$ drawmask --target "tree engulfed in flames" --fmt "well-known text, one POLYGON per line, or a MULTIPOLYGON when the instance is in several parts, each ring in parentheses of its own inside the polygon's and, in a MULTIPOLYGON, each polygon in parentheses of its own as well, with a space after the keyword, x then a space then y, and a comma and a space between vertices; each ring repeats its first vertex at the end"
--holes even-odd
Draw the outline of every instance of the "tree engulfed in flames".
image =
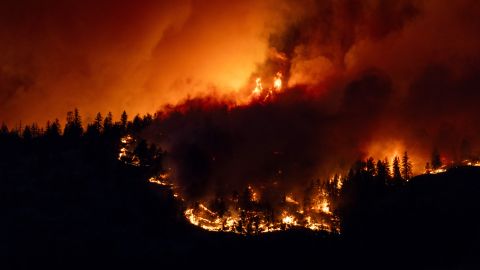
MULTIPOLYGON (((267 187, 263 186, 259 187, 247 186, 242 194, 234 193, 229 196, 222 196, 193 202, 180 196, 182 187, 176 186, 170 179, 169 173, 162 173, 157 176, 149 178, 149 182, 171 189, 174 197, 178 200, 186 203, 187 207, 183 209, 183 214, 190 223, 209 231, 228 232, 243 234, 258 234, 297 228, 305 228, 316 231, 325 231, 333 233, 340 233, 340 220, 335 211, 335 206, 343 186, 344 179, 337 175, 324 183, 317 182, 312 184, 301 196, 295 196, 292 192, 277 196, 282 193, 274 183, 267 187), (277 194, 271 198, 271 193, 277 194)), ((270 87, 263 87, 262 78, 258 77, 255 81, 255 86, 249 97, 249 103, 264 103, 273 101, 276 94, 282 93, 282 72, 276 72, 270 87)), ((120 148, 118 159, 133 166, 141 166, 139 157, 135 156, 135 147, 136 141, 130 134, 121 138, 120 148)), ((448 169, 446 165, 432 169, 426 169, 425 174, 445 173, 448 169)), ((371 146, 369 153, 377 153, 385 154, 386 149, 383 144, 371 146)), ((466 160, 461 164, 467 166, 480 166, 480 162, 466 160)), ((389 143, 392 152, 396 158, 399 146, 394 143, 389 143)), ((385 160, 389 175, 389 165, 385 160)))
MULTIPOLYGON (((235 193, 227 199, 217 198, 209 202, 194 202, 191 206, 186 208, 183 213, 186 219, 192 224, 208 231, 227 232, 242 234, 255 234, 279 231, 295 228, 304 228, 316 231, 324 231, 335 233, 340 233, 339 219, 331 210, 330 197, 338 195, 342 184, 341 177, 335 176, 327 184, 313 183, 308 189, 308 198, 304 198, 302 204, 291 194, 284 196, 276 207, 272 207, 263 203, 258 191, 249 185, 241 195, 235 193)), ((148 181, 171 189, 177 199, 186 202, 178 193, 179 188, 170 182, 168 173, 163 173, 156 177, 151 177, 148 181)))
POLYGON ((274 98, 274 96, 282 91, 283 82, 282 81, 283 75, 280 71, 275 74, 275 75, 273 79, 273 82, 271 87, 265 89, 263 86, 261 77, 256 78, 255 83, 255 87, 252 91, 250 95, 250 102, 260 101, 261 102, 266 102, 274 98))
POLYGON ((339 218, 330 211, 330 203, 325 190, 320 187, 313 191, 311 201, 312 202, 301 204, 291 195, 284 196, 283 201, 279 203, 279 207, 269 207, 261 204, 261 198, 256 197, 252 194, 258 194, 250 185, 242 195, 240 199, 233 196, 225 201, 221 200, 217 200, 211 203, 212 207, 219 209, 215 211, 207 207, 202 203, 195 203, 193 207, 188 208, 183 212, 189 222, 206 230, 213 231, 229 232, 241 234, 252 234, 265 233, 290 229, 293 228, 305 228, 316 231, 324 231, 338 233, 340 232, 339 223, 339 218))

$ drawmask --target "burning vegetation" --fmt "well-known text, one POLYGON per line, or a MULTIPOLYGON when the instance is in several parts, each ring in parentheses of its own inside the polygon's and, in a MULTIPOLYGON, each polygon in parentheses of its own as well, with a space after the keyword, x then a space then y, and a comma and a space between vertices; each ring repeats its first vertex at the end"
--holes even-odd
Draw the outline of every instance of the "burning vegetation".
MULTIPOLYGON (((290 192, 277 181, 265 182, 259 186, 247 185, 241 193, 235 190, 228 194, 224 193, 195 200, 185 197, 186 188, 176 184, 172 177, 172 169, 164 170, 156 175, 149 178, 149 182, 171 190, 174 198, 183 204, 183 215, 188 222, 207 231, 226 232, 248 235, 301 228, 332 233, 341 233, 339 211, 344 211, 352 197, 352 193, 363 189, 358 186, 367 185, 367 191, 382 194, 388 189, 401 187, 414 176, 413 166, 406 151, 402 157, 395 156, 391 159, 392 166, 387 158, 376 161, 371 157, 363 161, 357 161, 344 176, 337 174, 325 181, 312 181, 300 192, 290 192)), ((460 163, 451 162, 447 165, 443 164, 437 150, 433 151, 431 161, 427 162, 424 174, 434 174, 446 172, 448 169, 460 166, 480 166, 480 161, 464 160, 460 163)), ((133 151, 139 148, 137 141, 130 134, 121 138, 120 151, 118 159, 133 166, 141 166, 140 159, 133 151)), ((375 197, 379 194, 371 194, 366 197, 375 197)))

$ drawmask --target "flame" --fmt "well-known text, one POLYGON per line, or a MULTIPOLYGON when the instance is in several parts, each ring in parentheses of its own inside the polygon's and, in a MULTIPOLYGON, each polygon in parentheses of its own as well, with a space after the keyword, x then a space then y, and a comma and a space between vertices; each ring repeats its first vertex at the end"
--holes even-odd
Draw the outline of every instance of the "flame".
POLYGON ((252 92, 252 96, 256 98, 257 98, 262 94, 263 90, 262 82, 260 77, 258 77, 255 81, 256 85, 253 91, 252 92))
POLYGON ((274 78, 274 82, 273 86, 276 91, 279 92, 282 88, 282 74, 281 72, 277 72, 274 78))
POLYGON ((149 182, 152 183, 153 183, 164 186, 169 186, 172 184, 165 180, 167 178, 162 178, 161 176, 159 178, 155 177, 153 177, 149 178, 149 182))
POLYGON ((282 78, 283 76, 281 72, 277 72, 274 77, 272 86, 265 89, 264 88, 262 84, 262 79, 261 77, 257 77, 255 81, 255 87, 252 91, 250 95, 250 102, 255 101, 259 101, 265 102, 273 98, 275 93, 277 93, 281 92, 282 88, 282 78))
POLYGON ((118 156, 118 160, 122 161, 130 165, 136 166, 140 166, 140 161, 137 156, 133 154, 133 150, 135 146, 135 140, 130 134, 120 138, 120 150, 118 156))
POLYGON ((287 225, 297 225, 297 221, 296 221, 295 217, 286 214, 285 217, 282 218, 282 223, 286 224, 287 225))
POLYGON ((297 204, 298 206, 299 202, 295 200, 292 196, 286 196, 285 199, 285 201, 290 203, 297 204))
MULTIPOLYGON (((241 234, 264 233, 289 229, 295 227, 303 227, 314 231, 322 230, 332 232, 340 232, 339 227, 339 219, 331 212, 329 201, 325 198, 312 207, 307 213, 301 209, 300 203, 293 196, 289 195, 284 200, 294 205, 282 210, 278 218, 273 220, 261 209, 245 209, 234 207, 229 209, 222 215, 207 207, 205 203, 197 203, 195 207, 189 208, 183 212, 189 222, 194 225, 209 231, 216 231, 229 232, 241 234)), ((253 187, 249 186, 247 188, 253 191, 253 187)), ((252 198, 251 201, 257 200, 260 198, 252 198)))
MULTIPOLYGON (((331 232, 340 232, 339 225, 339 218, 332 212, 328 198, 328 192, 322 188, 318 188, 311 209, 306 209, 298 199, 291 194, 285 196, 285 200, 288 204, 281 206, 280 213, 275 215, 262 208, 260 194, 254 186, 248 184, 247 188, 252 197, 248 198, 253 206, 247 209, 243 209, 239 204, 239 200, 231 197, 228 201, 228 206, 222 214, 210 207, 208 203, 204 202, 196 202, 194 207, 187 208, 183 213, 187 221, 196 226, 208 231, 227 232, 242 234, 265 233, 289 229, 296 227, 301 227, 316 231, 321 230, 331 232)), ((131 150, 135 148, 135 140, 132 136, 128 135, 121 138, 121 142, 119 154, 119 159, 127 164, 135 166, 140 166, 140 161, 133 154, 131 150)), ((172 190, 173 196, 178 201, 185 202, 180 193, 181 187, 174 185, 170 178, 170 168, 169 171, 161 173, 148 179, 149 182, 163 187, 172 190)), ((272 182, 272 188, 277 188, 277 182, 272 182)), ((332 187, 342 187, 338 183, 332 187)))

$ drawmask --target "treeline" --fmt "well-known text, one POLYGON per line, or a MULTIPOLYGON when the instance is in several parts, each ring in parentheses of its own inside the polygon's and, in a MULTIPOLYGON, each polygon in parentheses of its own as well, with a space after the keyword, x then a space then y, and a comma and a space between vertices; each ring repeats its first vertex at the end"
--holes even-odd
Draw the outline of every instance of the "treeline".
POLYGON ((367 219, 371 209, 380 207, 390 197, 403 191, 406 184, 413 176, 413 167, 407 152, 404 153, 402 157, 395 156, 391 165, 388 159, 374 161, 371 157, 366 160, 359 160, 354 164, 345 178, 337 200, 334 199, 335 209, 341 218, 342 230, 356 230, 360 227, 360 223, 367 219))
POLYGON ((74 110, 67 113, 65 125, 63 130, 59 120, 47 121, 45 127, 40 127, 38 123, 34 123, 23 126, 22 125, 9 129, 7 125, 3 122, 0 128, 0 135, 4 139, 15 137, 20 139, 29 140, 41 137, 62 137, 70 139, 77 139, 83 136, 87 138, 97 137, 101 135, 112 137, 118 137, 128 133, 137 133, 152 123, 154 117, 149 114, 144 115, 143 117, 137 114, 130 122, 126 111, 121 114, 120 121, 114 121, 111 111, 105 117, 98 111, 93 121, 84 125, 79 110, 75 108, 74 110))
MULTIPOLYGON (((96 152, 95 157, 102 156, 109 159, 118 155, 120 139, 128 133, 136 137, 144 129, 152 123, 154 116, 147 114, 143 116, 137 115, 130 121, 127 114, 124 110, 119 121, 114 121, 111 111, 104 116, 99 111, 96 115, 93 121, 85 124, 77 108, 67 113, 65 124, 63 129, 59 120, 48 121, 44 127, 40 127, 37 123, 17 127, 10 129, 4 122, 0 128, 0 146, 4 154, 3 157, 21 154, 25 155, 29 153, 36 154, 46 151, 52 153, 59 149, 72 151, 85 150, 80 148, 84 147, 91 152, 96 152)), ((159 158, 161 151, 152 144, 148 144, 145 140, 139 139, 136 144, 135 153, 146 164, 154 164, 153 159, 159 158)))
MULTIPOLYGON (((130 249, 129 253, 140 254, 154 250, 150 245, 157 247, 157 243, 148 239, 168 238, 159 228, 165 228, 165 232, 170 231, 176 226, 177 209, 173 199, 161 197, 152 191, 150 186, 146 184, 147 175, 151 174, 152 167, 140 166, 128 166, 118 160, 121 138, 129 133, 133 137, 152 122, 152 115, 136 116, 130 121, 125 111, 118 121, 114 121, 111 112, 104 116, 99 113, 92 122, 86 123, 77 109, 68 113, 64 124, 58 120, 50 121, 43 127, 35 124, 9 129, 4 123, 0 129, 0 204, 6 206, 1 215, 0 231, 4 232, 0 238, 4 240, 2 252, 8 254, 41 257, 56 254, 61 257, 83 254, 87 257, 92 253, 105 255, 118 254, 129 247, 147 245, 143 250, 130 249)), ((147 160, 161 157, 160 150, 138 139, 136 154, 147 160), (156 154, 152 154, 152 149, 156 149, 156 154)), ((162 164, 156 160, 152 163, 162 164)))

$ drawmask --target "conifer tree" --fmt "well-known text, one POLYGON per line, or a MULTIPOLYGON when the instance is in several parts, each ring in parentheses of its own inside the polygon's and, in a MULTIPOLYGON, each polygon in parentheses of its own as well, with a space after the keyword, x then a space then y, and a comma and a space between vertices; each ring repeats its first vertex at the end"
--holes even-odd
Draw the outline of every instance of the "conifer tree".
POLYGON ((412 164, 409 158, 407 151, 405 151, 403 156, 402 159, 402 173, 403 179, 407 181, 411 179, 412 175, 412 164))

